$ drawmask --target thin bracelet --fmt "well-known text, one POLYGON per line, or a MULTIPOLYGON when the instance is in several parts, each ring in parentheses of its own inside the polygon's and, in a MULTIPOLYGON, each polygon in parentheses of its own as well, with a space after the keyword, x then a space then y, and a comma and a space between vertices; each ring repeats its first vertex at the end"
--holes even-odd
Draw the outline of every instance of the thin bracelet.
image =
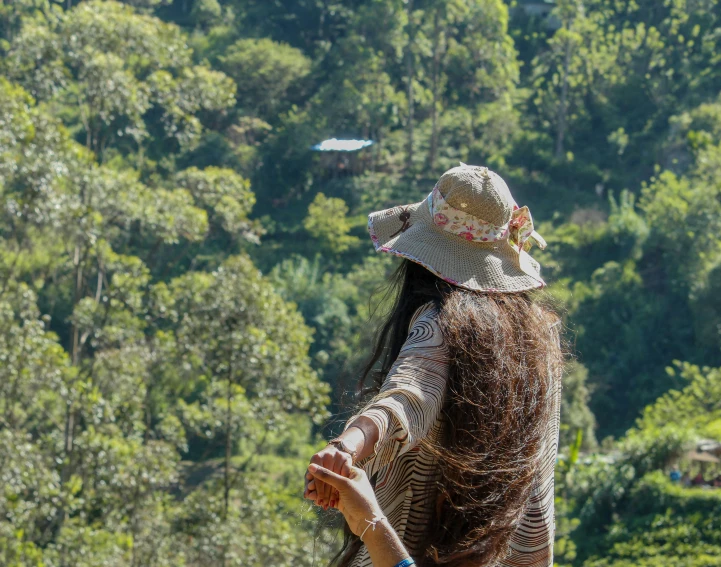
POLYGON ((409 567, 413 565, 417 565, 413 559, 409 557, 401 561, 397 564, 396 563, 395 567, 409 567))
POLYGON ((376 524, 383 521, 388 519, 386 517, 381 515, 382 516, 374 516, 371 520, 363 519, 368 524, 365 529, 360 536, 360 540, 362 541, 365 534, 371 526, 375 532, 376 524))

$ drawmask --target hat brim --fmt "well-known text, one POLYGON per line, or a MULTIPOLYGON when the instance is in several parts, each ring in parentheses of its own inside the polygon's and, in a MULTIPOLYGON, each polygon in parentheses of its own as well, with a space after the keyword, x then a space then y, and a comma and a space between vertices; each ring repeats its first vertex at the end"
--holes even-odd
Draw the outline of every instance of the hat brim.
POLYGON ((470 290, 492 292, 518 292, 544 287, 545 283, 540 275, 540 267, 527 252, 515 250, 507 241, 487 242, 469 241, 438 226, 434 223, 426 200, 414 204, 393 208, 369 214, 368 229, 377 252, 384 252, 408 259, 421 265, 442 279, 454 285, 470 290), (405 222, 399 216, 405 212, 411 215, 405 222))

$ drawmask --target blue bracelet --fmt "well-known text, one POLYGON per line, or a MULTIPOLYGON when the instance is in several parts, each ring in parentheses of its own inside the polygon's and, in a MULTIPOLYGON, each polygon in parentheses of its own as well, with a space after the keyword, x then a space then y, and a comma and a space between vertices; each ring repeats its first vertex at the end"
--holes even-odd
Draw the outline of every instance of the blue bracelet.
POLYGON ((394 566, 397 567, 409 567, 413 565, 415 565, 415 561, 411 558, 410 557, 408 558, 403 560, 394 566))

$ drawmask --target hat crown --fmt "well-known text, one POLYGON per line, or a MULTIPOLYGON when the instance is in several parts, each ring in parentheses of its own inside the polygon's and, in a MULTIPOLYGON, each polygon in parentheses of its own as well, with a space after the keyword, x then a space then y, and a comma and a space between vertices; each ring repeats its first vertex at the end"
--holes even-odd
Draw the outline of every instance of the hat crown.
POLYGON ((452 207, 483 221, 498 226, 502 226, 509 222, 516 204, 506 184, 500 176, 485 167, 462 165, 444 172, 436 186, 446 202, 452 207))

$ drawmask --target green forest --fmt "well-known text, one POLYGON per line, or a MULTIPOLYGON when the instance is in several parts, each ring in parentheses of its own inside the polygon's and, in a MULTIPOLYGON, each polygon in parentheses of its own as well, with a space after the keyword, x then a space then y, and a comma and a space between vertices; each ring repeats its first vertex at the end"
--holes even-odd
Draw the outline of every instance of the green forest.
POLYGON ((307 461, 352 413, 358 372, 386 303, 382 285, 398 261, 375 253, 365 231, 368 212, 424 199, 443 172, 461 162, 489 167, 504 177, 520 205, 528 205, 549 247, 538 253, 549 295, 563 316, 570 355, 564 378, 561 444, 556 480, 556 564, 571 567, 721 567, 721 489, 673 482, 671 468, 710 479, 721 473, 721 464, 688 458, 701 440, 721 442, 721 2, 715 0, 266 0, 5 0, 0 5, 0 561, 4 567, 323 566, 340 543, 338 514, 320 512, 301 498, 307 461), (331 137, 371 139, 374 144, 355 153, 313 152, 311 146, 331 137))

